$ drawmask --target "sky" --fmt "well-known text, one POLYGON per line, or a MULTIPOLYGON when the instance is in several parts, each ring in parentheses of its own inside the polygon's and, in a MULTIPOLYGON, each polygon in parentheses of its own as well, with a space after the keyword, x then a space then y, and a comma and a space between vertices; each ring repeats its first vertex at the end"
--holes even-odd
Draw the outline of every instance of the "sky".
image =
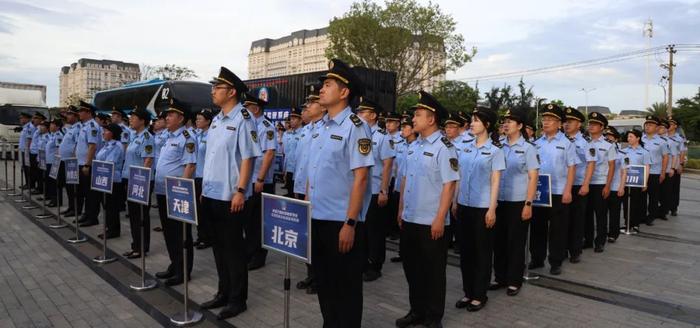
MULTIPOLYGON (((217 74, 220 66, 226 66, 243 78, 247 78, 247 57, 251 42, 263 38, 278 38, 297 30, 325 27, 333 17, 340 17, 352 5, 350 0, 319 1, 315 0, 257 0, 254 7, 246 8, 247 2, 203 0, 193 1, 138 1, 0 0, 0 81, 47 85, 47 104, 57 106, 60 68, 83 58, 108 59, 151 65, 174 64, 191 67, 203 82, 217 74)), ((452 15, 457 22, 457 32, 463 36, 467 47, 476 46, 478 51, 473 61, 447 75, 447 79, 463 79, 477 76, 518 71, 604 57, 647 48, 647 42, 642 33, 644 22, 651 18, 654 24, 654 36, 651 41, 652 47, 670 44, 700 44, 700 0, 637 1, 563 0, 498 1, 456 1, 434 0, 445 13, 452 15)), ((545 74, 523 76, 524 81, 538 97, 563 100, 567 105, 584 106, 587 98, 581 88, 589 89, 587 105, 609 106, 613 112, 628 109, 642 110, 645 104, 647 58, 637 58, 632 60, 545 74)), ((696 95, 700 84, 700 50, 677 52, 673 91, 674 99, 696 95)), ((649 102, 663 101, 663 90, 657 82, 665 73, 658 65, 668 62, 668 54, 649 57, 649 102)), ((481 92, 506 83, 516 86, 520 76, 503 80, 479 81, 481 92)))

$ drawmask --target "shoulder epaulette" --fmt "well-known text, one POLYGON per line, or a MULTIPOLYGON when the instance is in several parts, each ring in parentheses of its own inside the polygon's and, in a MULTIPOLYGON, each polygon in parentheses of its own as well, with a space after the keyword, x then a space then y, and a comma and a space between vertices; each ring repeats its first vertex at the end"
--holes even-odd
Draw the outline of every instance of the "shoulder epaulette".
POLYGON ((441 141, 449 148, 453 147, 453 145, 449 140, 447 137, 443 136, 442 138, 441 136, 441 141))
POLYGON ((622 150, 618 150, 618 152, 622 154, 626 154, 626 152, 622 150))
POLYGON ((246 110, 248 109, 242 108, 241 111, 242 115, 244 118, 245 119, 250 119, 250 113, 246 110))
POLYGON ((265 126, 266 127, 270 127, 271 125, 270 121, 269 123, 265 118, 263 121, 263 123, 265 126))
POLYGON ((493 139, 492 144, 495 146, 499 148, 502 148, 503 146, 502 142, 501 144, 500 138, 499 140, 494 140, 493 139))
POLYGON ((147 131, 144 133, 144 139, 149 139, 151 134, 149 133, 151 132, 147 131))
POLYGON ((666 137, 660 136, 661 139, 665 141, 667 141, 666 137))
POLYGON ((356 127, 360 127, 362 124, 362 120, 355 114, 351 114, 350 117, 351 120, 356 127))
POLYGON ((387 135, 387 133, 385 129, 380 129, 379 132, 384 135, 387 135))
POLYGON ((91 127, 95 127, 95 122, 93 121, 91 121, 89 122, 91 127))
POLYGON ((184 137, 185 135, 185 138, 190 138, 190 136, 189 132, 185 129, 185 131, 184 129, 182 133, 184 137))
POLYGON ((591 138, 588 136, 584 136, 584 139, 589 142, 591 141, 591 138))

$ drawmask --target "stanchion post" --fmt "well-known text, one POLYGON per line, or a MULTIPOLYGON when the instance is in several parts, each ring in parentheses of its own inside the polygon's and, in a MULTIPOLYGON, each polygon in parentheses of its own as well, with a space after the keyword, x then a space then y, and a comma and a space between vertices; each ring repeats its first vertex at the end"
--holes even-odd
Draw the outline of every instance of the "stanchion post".
POLYGON ((79 225, 78 223, 79 219, 78 212, 77 197, 78 199, 77 190, 77 185, 73 184, 74 203, 75 225, 75 237, 71 237, 66 241, 73 244, 81 243, 87 241, 87 237, 81 237, 80 234, 79 225))
POLYGON ((184 287, 184 312, 176 314, 170 319, 172 323, 179 326, 183 326, 195 323, 201 320, 203 317, 202 313, 198 311, 190 311, 188 307, 188 281, 189 277, 188 270, 188 258, 187 254, 188 250, 186 244, 187 231, 187 227, 188 223, 182 222, 183 230, 182 238, 183 250, 183 265, 184 287))
MULTIPOLYGON (((31 156, 32 155, 29 155, 30 161, 29 159, 28 171, 27 192, 27 196, 26 200, 29 204, 22 206, 22 209, 30 210, 31 209, 36 209, 37 207, 38 206, 32 204, 31 193, 31 186, 33 178, 32 177, 31 156)), ((28 148, 25 152, 29 152, 28 148)))
POLYGON ((14 145, 10 148, 12 148, 12 163, 13 171, 12 169, 13 174, 12 179, 12 193, 7 195, 12 197, 20 195, 16 192, 16 170, 17 154, 14 150, 14 145))
POLYGON ((4 162, 4 169, 5 187, 0 189, 0 191, 7 191, 11 190, 9 187, 8 169, 7 156, 7 148, 8 143, 4 143, 2 149, 2 158, 4 162))
POLYGON ((290 310, 290 283, 291 285, 290 276, 290 260, 289 256, 285 256, 285 266, 284 289, 284 327, 289 328, 290 324, 289 316, 290 310))
POLYGON ((42 214, 36 215, 35 218, 40 219, 45 219, 53 217, 53 215, 48 213, 47 210, 47 181, 47 177, 44 177, 43 182, 43 192, 44 190, 42 197, 43 197, 42 204, 42 214))
MULTIPOLYGON (((525 259, 525 263, 523 277, 524 281, 528 281, 535 280, 539 279, 541 277, 539 275, 530 273, 528 269, 528 266, 531 259, 529 250, 531 241, 530 238, 530 231, 531 221, 529 225, 528 223, 528 228, 526 232, 526 240, 525 259)), ((532 220, 531 218, 530 221, 532 220)))
POLYGON ((105 208, 103 212, 103 254, 94 258, 93 262, 100 264, 105 264, 110 263, 116 261, 116 257, 108 258, 107 255, 107 233, 106 228, 107 222, 107 215, 106 196, 106 192, 103 192, 103 204, 105 208))
POLYGON ((141 285, 131 285, 130 288, 137 291, 143 291, 152 289, 157 286, 157 282, 154 280, 146 280, 145 273, 146 273, 145 250, 144 242, 145 226, 145 220, 143 207, 147 205, 138 204, 140 215, 141 220, 140 243, 141 267, 141 285))
MULTIPOLYGON (((27 187, 29 182, 25 182, 26 178, 24 173, 25 173, 24 165, 22 165, 20 169, 20 181, 21 185, 18 192, 11 194, 11 196, 20 196, 20 198, 19 199, 15 199, 14 202, 19 203, 27 202, 24 198, 24 194, 22 190, 22 187, 26 185, 27 187)), ((18 152, 19 154, 19 149, 18 152)))
MULTIPOLYGON (((63 199, 60 197, 61 189, 57 186, 59 185, 58 180, 58 176, 55 183, 56 189, 56 219, 57 219, 55 224, 49 225, 50 228, 55 229, 59 229, 64 228, 68 226, 65 222, 62 221, 60 211, 61 203, 60 205, 59 199, 63 199)), ((59 163, 59 171, 60 169, 60 161, 59 163)))

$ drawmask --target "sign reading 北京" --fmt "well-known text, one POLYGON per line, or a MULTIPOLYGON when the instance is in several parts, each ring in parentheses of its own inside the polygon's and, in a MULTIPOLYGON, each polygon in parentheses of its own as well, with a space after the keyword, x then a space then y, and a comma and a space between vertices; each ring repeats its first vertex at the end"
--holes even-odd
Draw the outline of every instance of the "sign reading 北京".
POLYGON ((66 179, 66 184, 70 184, 75 185, 79 184, 79 166, 76 158, 67 158, 63 160, 65 169, 66 179))
POLYGON ((130 166, 129 169, 129 174, 127 190, 127 200, 144 205, 149 205, 151 169, 146 167, 130 166))
POLYGON ((535 197, 533 201, 533 206, 544 207, 552 207, 551 180, 551 176, 548 174, 540 174, 538 177, 537 189, 536 190, 535 197))
POLYGON ((311 263, 311 209, 310 202, 264 193, 262 193, 262 247, 271 250, 299 259, 307 263, 311 263))
POLYGON ((194 179, 189 179, 167 176, 165 180, 167 212, 168 218, 195 225, 198 224, 197 218, 196 199, 194 179))

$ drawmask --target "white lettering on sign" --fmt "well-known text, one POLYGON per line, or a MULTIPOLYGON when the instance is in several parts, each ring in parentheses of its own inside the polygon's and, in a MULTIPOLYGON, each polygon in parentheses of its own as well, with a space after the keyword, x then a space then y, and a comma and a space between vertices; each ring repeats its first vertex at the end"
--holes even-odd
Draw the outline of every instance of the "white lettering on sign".
POLYGON ((173 206, 173 211, 182 214, 189 214, 190 212, 190 204, 187 200, 174 199, 173 206))
POLYGON ((279 226, 274 225, 272 232, 272 236, 271 238, 274 243, 280 245, 291 248, 297 248, 298 232, 291 229, 284 230, 279 226))

